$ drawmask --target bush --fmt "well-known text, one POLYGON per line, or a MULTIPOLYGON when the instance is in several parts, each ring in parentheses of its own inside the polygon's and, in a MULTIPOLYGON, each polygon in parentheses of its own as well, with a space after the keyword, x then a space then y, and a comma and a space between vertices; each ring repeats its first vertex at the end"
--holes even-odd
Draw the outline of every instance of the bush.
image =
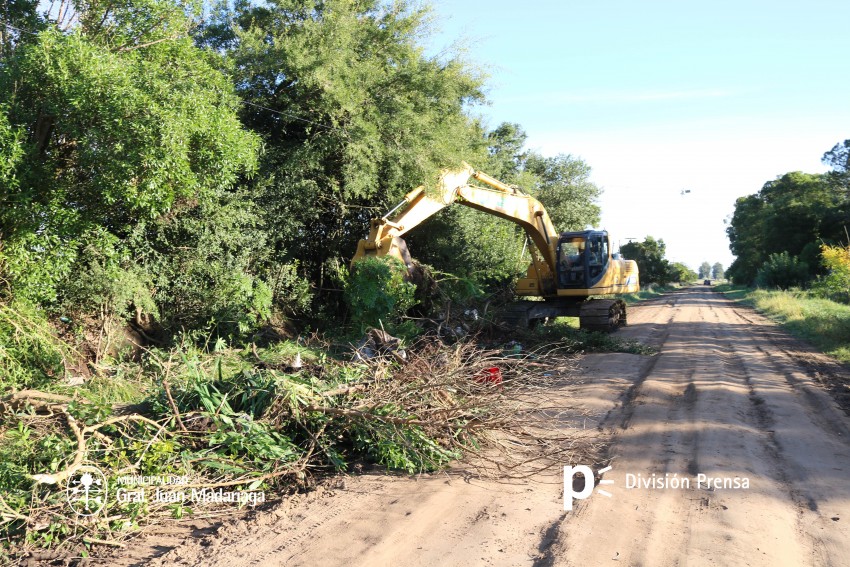
POLYGON ((352 322, 361 333, 368 327, 375 327, 394 322, 416 303, 415 295, 416 289, 414 284, 406 281, 407 269, 401 261, 388 257, 367 257, 357 263, 345 285, 344 295, 351 312, 352 322))
POLYGON ((65 371, 64 363, 70 355, 69 348, 56 338, 49 323, 42 313, 36 309, 20 302, 0 303, 0 391, 18 388, 32 388, 44 386, 63 376, 65 371))
POLYGON ((158 318, 158 310, 151 293, 153 286, 149 278, 132 260, 116 237, 104 231, 97 231, 90 237, 88 245, 83 248, 61 288, 63 298, 62 307, 67 310, 92 314, 99 313, 103 316, 115 316, 126 320, 132 308, 138 315, 145 314, 158 318))
POLYGON ((850 246, 837 246, 821 245, 821 252, 822 262, 829 271, 828 275, 820 278, 813 287, 815 294, 821 297, 844 303, 850 303, 850 246))
POLYGON ((289 314, 301 314, 308 310, 312 299, 309 281, 298 274, 299 264, 297 261, 293 263, 276 264, 269 272, 269 281, 275 306, 289 314))
POLYGON ((776 254, 771 254, 768 259, 762 266, 758 272, 756 282, 761 287, 785 289, 803 286, 809 279, 809 267, 807 263, 800 261, 797 256, 791 256, 787 251, 776 254))
MULTIPOLYGON (((273 292, 260 273, 260 262, 265 259, 266 238, 254 207, 242 193, 224 193, 200 202, 186 201, 168 215, 163 215, 154 221, 137 223, 124 245, 131 259, 152 283, 153 297, 159 315, 154 330, 166 340, 180 334, 181 330, 191 330, 195 336, 217 336, 238 340, 246 337, 271 317, 273 292)), ((293 275, 287 270, 286 277, 277 281, 279 294, 289 294, 293 275)))

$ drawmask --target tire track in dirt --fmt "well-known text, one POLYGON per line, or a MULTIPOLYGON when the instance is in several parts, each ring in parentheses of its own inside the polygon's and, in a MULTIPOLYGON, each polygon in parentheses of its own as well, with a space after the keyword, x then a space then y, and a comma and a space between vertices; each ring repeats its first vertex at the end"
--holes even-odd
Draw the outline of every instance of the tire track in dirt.
POLYGON ((773 354, 767 334, 736 317, 732 304, 716 294, 693 288, 678 298, 678 310, 668 324, 670 333, 647 376, 640 375, 626 427, 617 432, 612 452, 620 455, 613 466, 644 473, 668 473, 746 476, 753 483, 749 490, 733 491, 704 487, 683 491, 618 491, 616 501, 591 497, 570 519, 551 555, 559 557, 553 564, 574 565, 599 564, 615 559, 629 565, 739 564, 762 565, 846 565, 850 541, 837 521, 818 513, 827 505, 839 510, 849 504, 844 489, 837 496, 812 488, 824 483, 835 486, 840 472, 850 465, 850 459, 839 447, 847 444, 836 432, 847 425, 839 422, 827 440, 821 432, 822 411, 796 394, 786 378, 798 376, 791 361, 763 358, 773 354), (825 462, 820 466, 805 461, 808 455, 825 462), (587 526, 593 533, 593 539, 583 536, 587 526), (605 526, 615 520, 616 528, 605 526))
MULTIPOLYGON (((746 321, 751 332, 744 333, 738 321, 733 320, 726 325, 725 335, 734 339, 728 343, 732 364, 730 373, 742 376, 748 386, 754 421, 765 434, 765 450, 774 465, 771 470, 775 479, 783 485, 798 512, 796 525, 800 537, 810 549, 809 558, 813 564, 847 564, 830 559, 829 549, 836 547, 820 538, 819 530, 812 529, 814 524, 819 524, 821 529, 827 525, 824 518, 819 513, 828 490, 821 492, 812 489, 812 461, 819 460, 812 453, 832 453, 828 457, 848 457, 847 452, 823 450, 824 445, 847 446, 847 423, 833 400, 804 373, 800 373, 800 367, 794 357, 777 345, 777 338, 786 345, 794 342, 778 332, 776 327, 757 321, 754 313, 742 314, 739 309, 731 309, 735 319, 746 321), (791 429, 797 431, 810 430, 815 442, 802 445, 787 433, 791 429), (745 359, 736 348, 737 342, 756 337, 745 359), (789 406, 798 423, 806 427, 786 427, 789 406), (801 449, 809 456, 801 460, 800 455, 801 449), (765 381, 764 376, 770 376, 770 381, 765 381)), ((831 467, 836 471, 843 467, 831 467)))
MULTIPOLYGON (((815 534, 808 533, 803 520, 806 511, 818 512, 818 505, 816 499, 794 484, 792 471, 794 466, 785 455, 775 430, 776 418, 766 398, 758 393, 754 379, 748 367, 748 362, 737 352, 734 341, 728 343, 730 353, 725 363, 729 364, 728 372, 743 379, 748 389, 748 396, 752 406, 752 421, 764 434, 763 444, 765 453, 772 464, 769 471, 773 479, 781 485, 797 509, 796 528, 797 536, 810 550, 806 555, 814 557, 823 555, 823 545, 815 534)), ((786 368, 771 364, 775 375, 785 377, 787 372, 786 368)), ((740 339, 740 333, 737 329, 727 328, 725 335, 740 339)), ((763 356, 768 356, 762 345, 756 343, 755 350, 763 356)), ((749 366, 754 364, 750 359, 749 366)))

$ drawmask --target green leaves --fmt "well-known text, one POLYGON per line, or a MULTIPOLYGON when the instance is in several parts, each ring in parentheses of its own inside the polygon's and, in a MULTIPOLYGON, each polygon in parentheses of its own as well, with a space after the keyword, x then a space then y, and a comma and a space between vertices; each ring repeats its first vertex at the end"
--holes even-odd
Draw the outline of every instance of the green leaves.
MULTIPOLYGON (((850 210, 850 203, 845 192, 835 191, 834 180, 831 174, 809 174, 798 172, 790 172, 766 183, 758 193, 738 199, 727 233, 730 240, 730 248, 737 257, 727 272, 737 283, 751 284, 770 255, 786 253, 806 263, 810 271, 808 279, 819 271, 817 254, 820 241, 835 242, 844 239, 844 229, 850 210)), ((801 281, 799 277, 795 276, 790 280, 801 281)))
POLYGON ((792 256, 787 251, 770 255, 758 272, 756 282, 759 286, 772 288, 787 289, 804 285, 810 278, 808 265, 796 256, 792 256))
POLYGON ((822 262, 829 272, 821 278, 813 285, 813 291, 820 296, 846 303, 850 303, 850 244, 842 246, 835 246, 821 245, 821 252, 822 262))
POLYGON ((234 80, 247 103, 243 115, 246 125, 262 135, 267 148, 255 184, 271 234, 275 259, 285 263, 296 257, 314 278, 327 258, 350 256, 370 219, 418 184, 435 178, 440 167, 472 159, 478 131, 464 111, 466 104, 481 100, 480 77, 457 59, 443 61, 425 57, 419 44, 425 13, 401 3, 331 1, 318 3, 287 0, 274 0, 262 6, 241 3, 206 32, 204 39, 214 45, 229 40, 228 18, 237 25, 231 52, 234 80))
POLYGON ((621 247, 621 252, 625 258, 636 261, 639 269, 641 284, 655 283, 665 285, 678 275, 665 257, 666 245, 662 239, 657 240, 651 236, 647 236, 643 242, 629 242, 621 247))
POLYGON ((589 226, 594 226, 599 223, 601 210, 596 202, 602 191, 589 180, 591 169, 582 159, 563 154, 547 158, 531 153, 526 161, 524 171, 534 177, 533 185, 529 188, 531 193, 543 203, 556 229, 560 231, 581 230, 589 226))
POLYGON ((188 36, 187 6, 159 0, 142 0, 125 5, 86 4, 79 27, 68 34, 49 28, 28 44, 19 47, 0 70, 0 100, 6 100, 0 120, 0 137, 5 142, 0 157, 4 207, 0 211, 0 233, 4 239, 0 265, 15 294, 39 302, 54 302, 59 294, 69 309, 93 311, 93 305, 109 304, 107 312, 123 318, 129 308, 163 320, 164 325, 205 325, 212 317, 225 322, 225 332, 245 332, 270 315, 270 290, 246 270, 265 240, 248 229, 259 222, 247 206, 228 197, 238 179, 255 171, 260 139, 244 130, 236 115, 238 103, 229 80, 214 68, 215 58, 194 46, 188 36), (244 251, 231 254, 234 246, 244 251))
POLYGON ((345 289, 345 296, 351 311, 353 324, 361 333, 369 327, 376 327, 392 324, 411 307, 416 303, 415 295, 416 291, 414 284, 405 280, 407 270, 403 263, 393 257, 366 257, 356 263, 345 289))

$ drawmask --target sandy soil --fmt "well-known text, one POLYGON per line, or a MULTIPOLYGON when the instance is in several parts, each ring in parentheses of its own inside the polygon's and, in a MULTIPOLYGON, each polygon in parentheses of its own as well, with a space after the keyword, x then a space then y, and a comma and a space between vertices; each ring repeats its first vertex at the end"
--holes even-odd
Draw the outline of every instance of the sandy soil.
POLYGON ((660 354, 651 357, 623 354, 587 355, 580 360, 580 372, 553 390, 549 401, 582 408, 587 417, 553 420, 552 428, 594 429, 609 441, 604 462, 612 467, 592 495, 565 512, 562 473, 559 467, 521 482, 482 481, 454 473, 412 478, 371 474, 336 480, 317 491, 212 530, 199 525, 194 536, 160 534, 141 538, 127 552, 107 563, 195 566, 304 565, 647 565, 850 565, 850 420, 834 399, 847 400, 850 381, 842 368, 785 335, 754 311, 735 305, 707 288, 693 287, 632 309, 621 336, 655 344, 660 354), (658 483, 666 478, 687 479, 689 487, 650 488, 629 486, 629 475, 658 483), (749 488, 725 488, 698 482, 699 475, 721 479, 748 479, 749 488))

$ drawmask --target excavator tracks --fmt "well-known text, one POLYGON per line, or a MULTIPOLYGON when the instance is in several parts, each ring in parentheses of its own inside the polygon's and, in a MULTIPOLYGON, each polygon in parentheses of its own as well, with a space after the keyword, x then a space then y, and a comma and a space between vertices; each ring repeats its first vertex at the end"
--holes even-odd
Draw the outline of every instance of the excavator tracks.
POLYGON ((626 311, 626 304, 621 300, 599 299, 591 299, 581 304, 579 316, 580 320, 580 328, 585 330, 611 332, 622 326, 625 326, 627 322, 626 311))
POLYGON ((622 300, 610 299, 590 299, 580 303, 548 301, 539 302, 529 301, 520 301, 505 308, 501 315, 502 322, 509 327, 529 327, 548 318, 553 318, 561 316, 578 316, 580 320, 580 328, 592 331, 614 332, 617 328, 626 325, 626 305, 622 300))

